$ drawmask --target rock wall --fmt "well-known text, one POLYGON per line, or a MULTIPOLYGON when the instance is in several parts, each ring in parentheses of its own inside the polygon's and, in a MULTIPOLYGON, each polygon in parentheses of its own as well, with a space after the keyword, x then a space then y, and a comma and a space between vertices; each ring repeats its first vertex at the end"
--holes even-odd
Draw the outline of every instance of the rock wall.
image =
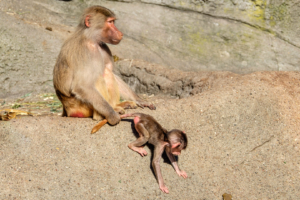
POLYGON ((277 70, 282 71, 299 70, 300 52, 300 40, 298 36, 300 32, 299 12, 300 8, 299 1, 293 0, 286 1, 282 0, 144 0, 138 1, 134 0, 114 1, 86 0, 89 5, 98 4, 112 8, 120 16, 119 26, 126 36, 117 52, 127 58, 140 59, 165 65, 171 68, 186 70, 226 70, 238 73, 247 73, 264 70, 277 70), (128 49, 121 54, 123 48, 128 49))
POLYGON ((54 92, 52 80, 52 73, 55 62, 61 46, 65 39, 72 30, 72 26, 76 25, 78 20, 77 18, 81 11, 86 5, 73 2, 69 5, 67 2, 44 0, 33 1, 27 0, 21 1, 15 0, 7 1, 0 1, 0 16, 1 20, 0 25, 0 98, 4 98, 14 96, 21 96, 28 93, 43 92, 54 92))
POLYGON ((190 0, 144 0, 140 1, 130 0, 118 1, 84 0, 61 1, 55 0, 9 0, 1 0, 0 5, 0 63, 0 98, 16 95, 23 95, 30 92, 53 91, 52 80, 52 70, 61 46, 63 42, 77 25, 80 14, 84 8, 96 4, 108 7, 114 11, 118 17, 117 25, 124 34, 124 39, 118 46, 111 46, 112 53, 123 59, 143 60, 170 68, 188 71, 229 71, 242 74, 265 70, 288 71, 299 70, 300 54, 300 40, 298 36, 300 31, 299 13, 300 5, 296 0, 190 0))

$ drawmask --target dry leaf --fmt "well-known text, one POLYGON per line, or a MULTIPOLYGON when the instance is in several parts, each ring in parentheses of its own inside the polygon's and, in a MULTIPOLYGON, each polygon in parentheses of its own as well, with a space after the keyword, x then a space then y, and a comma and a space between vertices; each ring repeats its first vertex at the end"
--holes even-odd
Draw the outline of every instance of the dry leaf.
POLYGON ((32 115, 32 113, 25 111, 13 109, 2 109, 4 110, 0 110, 0 120, 7 121, 14 118, 18 115, 32 115))
POLYGON ((118 57, 119 56, 113 55, 113 56, 114 62, 118 62, 117 61, 121 59, 118 57))

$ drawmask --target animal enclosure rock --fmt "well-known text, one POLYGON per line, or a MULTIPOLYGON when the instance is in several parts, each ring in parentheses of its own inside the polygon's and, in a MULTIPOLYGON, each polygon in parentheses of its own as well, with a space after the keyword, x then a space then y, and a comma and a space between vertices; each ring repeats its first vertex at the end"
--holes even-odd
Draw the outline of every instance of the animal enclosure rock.
POLYGON ((112 199, 156 199, 221 199, 224 193, 231 194, 234 199, 297 199, 300 195, 300 176, 299 172, 300 162, 299 151, 300 101, 299 72, 259 72, 247 75, 221 74, 224 72, 212 72, 210 76, 218 77, 201 93, 183 99, 172 99, 164 97, 153 97, 149 99, 158 107, 155 111, 139 108, 128 112, 141 112, 151 115, 168 130, 175 128, 185 131, 188 137, 189 145, 177 162, 190 178, 184 179, 174 175, 174 170, 169 163, 161 161, 161 169, 165 182, 169 187, 169 194, 165 195, 161 193, 149 164, 152 155, 151 146, 144 147, 149 155, 142 157, 128 149, 127 144, 136 139, 129 121, 122 121, 116 126, 104 126, 96 134, 90 135, 91 128, 97 123, 91 119, 67 118, 53 115, 49 116, 23 117, 0 123, 0 185, 1 198, 42 199, 91 199, 95 198, 112 199))
POLYGON ((53 92, 52 85, 52 70, 62 44, 74 29, 84 8, 96 4, 111 8, 118 15, 117 25, 124 34, 124 40, 117 46, 110 46, 111 51, 120 58, 127 59, 141 60, 162 65, 169 69, 178 69, 186 71, 229 71, 243 74, 261 70, 274 71, 288 71, 299 70, 300 51, 299 26, 299 5, 296 0, 287 1, 281 0, 259 1, 231 0, 205 1, 199 0, 171 1, 167 0, 163 1, 149 0, 137 1, 133 0, 119 1, 85 0, 59 1, 55 0, 38 0, 34 1, 26 0, 13 0, 9 1, 0 1, 0 14, 2 21, 0 25, 0 98, 38 91, 53 92))

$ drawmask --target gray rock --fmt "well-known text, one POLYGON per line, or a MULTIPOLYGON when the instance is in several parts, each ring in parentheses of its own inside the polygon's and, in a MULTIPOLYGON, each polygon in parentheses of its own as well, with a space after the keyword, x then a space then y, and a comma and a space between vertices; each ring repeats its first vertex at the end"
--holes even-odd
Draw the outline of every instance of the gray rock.
POLYGON ((161 65, 168 69, 178 69, 184 71, 229 71, 242 74, 258 71, 288 71, 299 70, 300 50, 299 27, 299 4, 294 0, 287 2, 278 0, 272 1, 218 0, 219 1, 204 0, 178 1, 174 0, 116 1, 83 0, 63 1, 38 0, 34 1, 26 0, 21 1, 14 0, 10 1, 0 1, 0 15, 2 20, 0 26, 0 98, 41 91, 53 92, 52 83, 52 70, 63 41, 67 38, 77 25, 80 14, 85 7, 96 4, 108 7, 114 11, 119 18, 117 25, 124 34, 124 39, 118 46, 111 46, 112 53, 123 59, 141 60, 161 65))

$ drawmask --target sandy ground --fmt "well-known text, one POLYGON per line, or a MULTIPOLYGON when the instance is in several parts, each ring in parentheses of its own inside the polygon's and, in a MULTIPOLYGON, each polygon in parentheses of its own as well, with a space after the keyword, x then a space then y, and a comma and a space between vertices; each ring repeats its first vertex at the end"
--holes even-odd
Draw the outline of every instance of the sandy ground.
MULTIPOLYGON (((234 199, 297 199, 300 195, 299 119, 300 99, 299 86, 300 72, 259 72, 248 75, 234 75, 215 82, 213 86, 199 94, 184 99, 173 99, 155 96, 150 99, 157 106, 157 110, 153 111, 146 109, 127 110, 127 112, 142 112, 153 115, 167 130, 175 128, 182 129, 188 134, 189 146, 178 159, 180 168, 186 171, 189 177, 185 179, 177 176, 171 165, 162 161, 161 166, 164 179, 171 193, 165 194, 160 191, 150 166, 151 156, 151 147, 144 147, 150 154, 144 158, 126 147, 135 138, 130 120, 123 120, 116 126, 105 125, 100 131, 93 135, 90 134, 91 128, 97 123, 91 119, 67 118, 55 114, 46 116, 30 116, 18 117, 9 121, 0 121, 0 199, 204 199, 208 200, 222 199, 222 194, 227 193, 232 195, 234 199)), ((1 108, 9 105, 8 100, 1 108)))

